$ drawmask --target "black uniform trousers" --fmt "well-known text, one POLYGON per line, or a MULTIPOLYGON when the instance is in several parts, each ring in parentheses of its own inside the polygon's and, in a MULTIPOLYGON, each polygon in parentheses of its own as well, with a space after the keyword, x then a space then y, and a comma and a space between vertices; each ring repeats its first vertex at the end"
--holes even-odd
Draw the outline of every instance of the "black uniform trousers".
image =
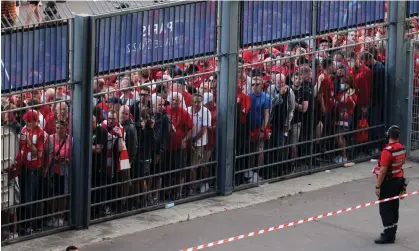
MULTIPOLYGON (((394 238, 397 231, 397 225, 399 218, 399 199, 395 199, 397 200, 393 200, 379 204, 379 210, 384 228, 384 233, 387 237, 394 238)), ((403 188, 404 182, 404 178, 394 178, 386 177, 384 181, 381 186, 381 190, 379 199, 382 200, 391 197, 398 196, 403 188)))

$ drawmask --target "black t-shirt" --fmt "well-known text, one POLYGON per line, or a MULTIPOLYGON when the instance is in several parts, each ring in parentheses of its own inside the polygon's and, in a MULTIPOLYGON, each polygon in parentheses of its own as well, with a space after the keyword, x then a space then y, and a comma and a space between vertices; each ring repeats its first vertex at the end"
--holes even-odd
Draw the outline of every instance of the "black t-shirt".
MULTIPOLYGON (((310 102, 311 91, 310 88, 309 88, 305 86, 302 86, 298 89, 296 89, 292 88, 295 96, 296 104, 302 105, 304 101, 310 102)), ((292 124, 295 124, 303 121, 304 117, 307 116, 308 110, 305 113, 301 112, 295 108, 294 112, 294 116, 292 122, 292 124)))
POLYGON ((99 126, 97 126, 95 130, 93 132, 92 145, 102 145, 102 152, 100 153, 93 152, 92 155, 92 163, 93 169, 97 170, 106 168, 106 157, 107 155, 106 150, 108 137, 108 133, 103 127, 99 126))

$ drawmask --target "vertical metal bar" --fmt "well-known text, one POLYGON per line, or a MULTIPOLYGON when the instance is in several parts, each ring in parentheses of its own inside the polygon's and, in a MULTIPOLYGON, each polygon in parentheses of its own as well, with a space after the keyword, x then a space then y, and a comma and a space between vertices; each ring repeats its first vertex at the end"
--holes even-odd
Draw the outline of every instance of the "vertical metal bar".
POLYGON ((218 98, 217 113, 218 117, 217 134, 217 152, 219 171, 219 176, 218 181, 221 195, 230 195, 232 192, 232 185, 235 159, 234 150, 234 144, 235 128, 234 123, 231 123, 231 118, 235 118, 236 104, 236 93, 237 73, 237 61, 239 45, 238 41, 239 28, 237 16, 239 16, 240 5, 240 1, 223 1, 220 3, 221 7, 221 52, 220 77, 217 94, 218 98))
MULTIPOLYGON (((403 48, 404 36, 404 27, 406 12, 406 1, 389 1, 389 11, 388 16, 389 22, 388 45, 388 57, 389 59, 386 65, 387 76, 386 92, 387 103, 386 112, 391 115, 386 118, 386 124, 389 125, 395 124, 402 125, 408 121, 406 112, 408 109, 406 99, 408 92, 406 86, 402 86, 402 63, 401 65, 403 52, 399 48, 403 48)), ((401 143, 407 143, 407 134, 405 130, 401 130, 401 143)))
MULTIPOLYGON (((405 144, 408 156, 411 156, 412 142, 412 124, 413 102, 413 92, 414 70, 414 56, 415 50, 413 40, 409 40, 405 43, 406 49, 405 60, 406 64, 404 68, 405 70, 403 76, 406 78, 403 80, 407 81, 406 86, 408 87, 407 106, 407 125, 405 128, 406 130, 407 140, 405 144)), ((403 131, 403 127, 402 130, 403 131)))
MULTIPOLYGON (((316 56, 317 46, 316 39, 313 38, 317 35, 318 21, 317 23, 318 6, 318 2, 313 0, 312 5, 312 10, 311 12, 312 18, 311 37, 313 37, 312 42, 313 50, 311 66, 312 70, 312 85, 315 89, 316 77, 316 56)), ((312 91, 311 100, 310 111, 310 117, 313 119, 310 119, 309 133, 310 145, 309 149, 310 159, 310 170, 314 169, 313 161, 314 147, 314 118, 315 120, 314 114, 315 100, 314 93, 314 89, 312 91)))
POLYGON ((72 83, 80 82, 75 85, 73 96, 73 105, 74 145, 74 166, 77 167, 72 169, 72 181, 78 181, 73 183, 71 189, 71 210, 72 214, 71 223, 72 227, 78 229, 88 227, 90 219, 90 210, 91 170, 92 158, 91 149, 92 139, 91 135, 92 131, 91 127, 92 123, 92 85, 94 61, 95 56, 94 51, 96 33, 95 30, 95 20, 85 14, 75 15, 73 31, 74 33, 73 39, 74 49, 72 70, 73 68, 72 83))

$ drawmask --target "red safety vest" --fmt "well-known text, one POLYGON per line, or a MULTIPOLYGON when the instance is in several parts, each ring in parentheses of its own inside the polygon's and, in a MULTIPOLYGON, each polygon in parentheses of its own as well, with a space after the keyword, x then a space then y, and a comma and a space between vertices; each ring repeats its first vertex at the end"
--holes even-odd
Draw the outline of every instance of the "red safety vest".
MULTIPOLYGON (((383 148, 382 153, 383 155, 383 152, 388 151, 391 155, 391 165, 388 166, 388 171, 387 175, 392 177, 393 178, 402 178, 403 176, 403 165, 405 162, 407 157, 406 156, 406 150, 404 146, 398 142, 395 143, 389 144, 388 144, 383 148)), ((379 160, 378 165, 380 168, 381 155, 379 160)))

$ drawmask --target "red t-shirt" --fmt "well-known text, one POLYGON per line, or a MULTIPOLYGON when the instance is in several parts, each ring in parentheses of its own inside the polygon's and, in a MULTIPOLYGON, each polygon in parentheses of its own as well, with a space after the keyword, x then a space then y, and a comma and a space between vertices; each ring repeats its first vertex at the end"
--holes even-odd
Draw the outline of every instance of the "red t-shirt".
POLYGON ((188 107, 192 106, 193 103, 193 99, 191 94, 185 90, 183 90, 182 95, 186 106, 188 107))
POLYGON ((344 92, 340 91, 336 97, 336 101, 338 102, 338 108, 339 112, 346 111, 350 116, 354 114, 355 107, 358 101, 358 96, 355 94, 353 94, 344 99, 343 103, 341 100, 341 99, 344 94, 344 92))
MULTIPOLYGON (((49 141, 53 143, 53 147, 54 151, 53 152, 53 156, 55 157, 58 151, 59 150, 60 150, 58 154, 59 157, 68 161, 70 157, 70 140, 68 135, 67 134, 66 140, 64 144, 60 149, 62 142, 59 141, 55 136, 56 135, 49 135, 49 141)), ((61 164, 60 161, 55 161, 55 163, 54 170, 55 174, 60 174, 60 168, 61 164)))
POLYGON ((50 135, 54 133, 55 131, 55 117, 53 113, 49 113, 45 119, 46 122, 45 123, 44 130, 50 135))
POLYGON ((39 112, 45 117, 46 117, 50 114, 48 113, 51 113, 51 109, 49 105, 45 105, 39 108, 39 112))
POLYGON ((38 169, 42 167, 43 159, 42 154, 38 154, 44 151, 45 138, 45 134, 43 130, 38 126, 34 130, 30 130, 26 127, 23 128, 21 132, 22 134, 26 134, 31 141, 31 143, 35 146, 37 150, 37 155, 33 155, 30 148, 25 140, 19 140, 19 150, 18 154, 16 158, 17 161, 22 161, 25 167, 34 169, 38 169), (42 157, 37 157, 40 155, 42 157))
POLYGON ((240 91, 239 91, 237 95, 237 103, 240 108, 240 123, 242 124, 246 124, 247 119, 247 115, 251 108, 251 100, 250 96, 240 91))
POLYGON ((319 94, 323 94, 323 98, 326 110, 326 114, 327 113, 331 112, 334 106, 335 101, 334 98, 334 85, 330 76, 323 72, 324 78, 320 86, 319 93, 319 94))
POLYGON ((216 118, 217 120, 217 109, 214 105, 212 110, 208 109, 210 111, 211 117, 211 129, 209 126, 207 133, 208 131, 208 141, 206 146, 205 144, 205 149, 208 150, 213 150, 216 146, 217 131, 216 128, 212 128, 217 124, 216 118))
POLYGON ((182 140, 184 139, 188 131, 192 129, 193 127, 193 123, 192 119, 186 110, 181 107, 174 109, 172 107, 168 106, 166 108, 167 115, 168 117, 171 121, 176 130, 175 134, 171 136, 171 141, 168 148, 170 150, 178 150, 180 149, 182 140))
POLYGON ((359 98, 359 104, 362 105, 369 105, 370 101, 371 101, 372 85, 373 78, 372 71, 367 67, 361 64, 359 72, 356 75, 354 81, 354 85, 356 93, 359 98))

